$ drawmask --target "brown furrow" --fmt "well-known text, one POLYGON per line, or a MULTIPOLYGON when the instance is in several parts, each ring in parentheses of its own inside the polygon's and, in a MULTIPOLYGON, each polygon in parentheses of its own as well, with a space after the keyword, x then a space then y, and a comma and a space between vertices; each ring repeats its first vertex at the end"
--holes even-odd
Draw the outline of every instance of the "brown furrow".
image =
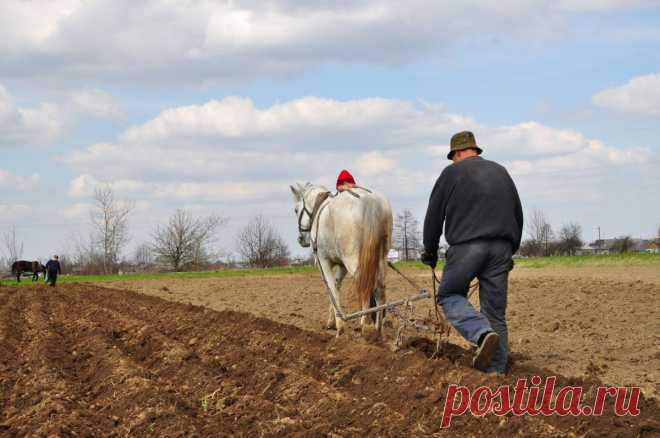
MULTIPOLYGON (((431 361, 426 358, 428 342, 396 352, 349 335, 337 339, 324 333, 312 332, 245 313, 229 311, 216 312, 201 307, 165 301, 155 297, 89 285, 63 285, 53 289, 26 286, 0 306, 0 339, 8 340, 6 351, 15 352, 9 369, 1 372, 2 381, 11 382, 5 402, 13 410, 4 425, 0 421, 0 435, 62 435, 177 436, 185 435, 214 436, 393 436, 463 434, 562 436, 569 434, 595 436, 612 431, 622 436, 634 436, 658 430, 656 401, 642 400, 640 417, 615 418, 609 410, 604 417, 508 417, 503 419, 490 415, 478 420, 467 414, 455 418, 451 431, 441 431, 438 426, 448 383, 464 384, 472 390, 481 385, 513 384, 519 376, 556 374, 549 370, 518 363, 510 377, 497 378, 466 369, 461 359, 471 354, 457 347, 445 351, 446 357, 431 361)), ((597 385, 599 381, 558 376, 557 385, 597 385)))
POLYGON ((11 412, 10 407, 10 401, 15 387, 23 378, 19 371, 21 362, 18 353, 21 349, 25 324, 24 316, 25 298, 14 290, 7 290, 3 289, 0 293, 0 409, 0 424, 4 423, 8 418, 11 412))
MULTIPOLYGON (((87 295, 79 294, 68 294, 60 298, 55 314, 62 320, 61 330, 73 340, 67 345, 70 352, 75 353, 71 366, 65 368, 71 379, 81 383, 80 392, 85 395, 87 409, 100 412, 97 416, 105 420, 105 430, 116 427, 115 431, 121 434, 132 434, 136 427, 147 427, 153 419, 160 416, 171 417, 191 409, 187 400, 178 394, 171 382, 160 380, 150 368, 135 358, 136 344, 127 345, 118 333, 135 332, 135 324, 128 323, 122 315, 93 304, 87 295), (127 416, 134 417, 133 421, 113 415, 116 407, 132 403, 133 407, 127 416), (67 313, 81 315, 74 319, 66 318, 67 313), (122 328, 118 330, 110 329, 108 325, 122 328)), ((174 425, 179 430, 187 428, 186 433, 193 433, 196 429, 179 417, 174 425)))

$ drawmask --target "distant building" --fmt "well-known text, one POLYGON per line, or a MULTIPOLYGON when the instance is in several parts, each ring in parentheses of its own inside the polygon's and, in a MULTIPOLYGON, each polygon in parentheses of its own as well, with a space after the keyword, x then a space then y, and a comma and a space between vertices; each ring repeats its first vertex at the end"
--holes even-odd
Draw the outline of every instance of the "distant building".
POLYGON ((399 251, 398 251, 395 249, 390 249, 387 255, 387 260, 394 263, 399 261, 399 251))
POLYGON ((612 248, 614 244, 615 239, 601 239, 584 245, 576 251, 576 255, 603 255, 610 254, 612 248))
POLYGON ((655 240, 650 242, 645 252, 651 253, 658 254, 660 253, 660 242, 657 240, 655 240))
MULTIPOLYGON (((616 249, 618 239, 602 239, 583 245, 580 249, 576 251, 576 255, 604 255, 618 252, 616 249)), ((631 245, 628 252, 655 253, 660 253, 658 242, 653 239, 631 239, 631 245)))

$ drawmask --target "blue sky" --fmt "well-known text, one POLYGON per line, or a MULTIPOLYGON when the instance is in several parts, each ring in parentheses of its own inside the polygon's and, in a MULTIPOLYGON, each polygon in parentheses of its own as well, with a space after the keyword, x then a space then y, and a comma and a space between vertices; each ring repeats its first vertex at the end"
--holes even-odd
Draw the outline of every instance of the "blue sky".
POLYGON ((147 2, 62 0, 50 2, 6 1, 0 9, 0 232, 15 225, 27 259, 73 251, 73 241, 87 239, 93 186, 109 182, 120 198, 135 203, 126 257, 179 207, 201 215, 215 213, 230 219, 219 235, 218 249, 232 254, 236 232, 252 216, 264 213, 284 236, 294 253, 299 253, 288 183, 312 181, 331 187, 340 168, 350 168, 360 183, 385 193, 396 211, 409 207, 422 220, 431 186, 448 161, 443 157, 452 132, 473 129, 488 158, 505 164, 516 181, 526 210, 543 208, 555 228, 575 220, 583 226, 585 240, 593 240, 599 225, 604 236, 652 237, 660 224, 660 3, 640 0, 407 2, 370 1, 301 3, 283 0, 263 2, 243 1, 147 2))

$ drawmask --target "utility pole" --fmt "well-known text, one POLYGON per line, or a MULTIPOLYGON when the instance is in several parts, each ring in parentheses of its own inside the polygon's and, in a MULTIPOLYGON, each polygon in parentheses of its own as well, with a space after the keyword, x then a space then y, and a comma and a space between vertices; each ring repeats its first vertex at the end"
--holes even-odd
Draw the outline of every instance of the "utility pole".
POLYGON ((409 260, 408 249, 407 229, 407 227, 405 215, 404 216, 404 242, 405 260, 407 261, 409 260))

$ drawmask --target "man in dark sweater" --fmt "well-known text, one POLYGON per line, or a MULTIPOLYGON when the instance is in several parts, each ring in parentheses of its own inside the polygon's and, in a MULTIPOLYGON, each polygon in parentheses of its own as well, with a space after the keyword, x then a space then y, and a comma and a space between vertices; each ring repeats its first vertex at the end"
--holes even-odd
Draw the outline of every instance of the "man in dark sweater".
POLYGON ((432 268, 436 267, 438 246, 444 225, 446 240, 450 244, 438 294, 438 302, 448 320, 464 338, 478 346, 472 365, 482 371, 504 373, 506 369, 508 350, 508 339, 505 313, 507 300, 508 274, 513 266, 512 255, 519 249, 522 232, 523 218, 521 203, 514 183, 504 167, 494 162, 479 157, 482 151, 477 145, 472 132, 465 131, 452 136, 448 158, 454 163, 445 168, 436 182, 431 194, 425 219, 423 232, 424 252, 421 260, 432 268), (476 277, 479 281, 480 313, 468 302, 467 295, 470 283, 476 277))
POLYGON ((59 258, 56 254, 52 259, 47 262, 46 267, 47 274, 48 278, 47 281, 53 288, 56 284, 58 274, 61 274, 61 267, 59 262, 59 258))

